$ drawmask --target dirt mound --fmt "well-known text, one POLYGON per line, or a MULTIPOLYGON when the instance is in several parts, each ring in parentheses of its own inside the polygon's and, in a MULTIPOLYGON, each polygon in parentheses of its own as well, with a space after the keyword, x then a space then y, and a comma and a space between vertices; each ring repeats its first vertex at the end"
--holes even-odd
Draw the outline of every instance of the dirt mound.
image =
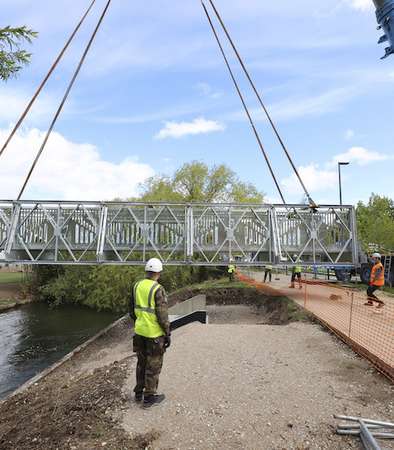
POLYGON ((296 304, 286 298, 278 296, 270 296, 266 295, 254 288, 229 288, 224 288, 194 289, 187 288, 170 295, 169 302, 171 306, 191 298, 192 297, 201 294, 207 295, 207 305, 246 305, 255 309, 256 313, 259 317, 259 323, 274 325, 284 325, 293 321, 304 320, 306 316, 296 304))
POLYGON ((67 378, 61 387, 49 377, 23 393, 11 398, 0 407, 0 449, 5 450, 90 450, 100 448, 114 450, 134 450, 146 448, 159 436, 154 432, 143 435, 136 435, 132 438, 128 436, 122 428, 114 422, 111 413, 116 409, 121 409, 130 401, 121 391, 130 370, 131 358, 120 363, 116 362, 110 366, 96 370, 93 374, 79 379, 67 385, 67 378))

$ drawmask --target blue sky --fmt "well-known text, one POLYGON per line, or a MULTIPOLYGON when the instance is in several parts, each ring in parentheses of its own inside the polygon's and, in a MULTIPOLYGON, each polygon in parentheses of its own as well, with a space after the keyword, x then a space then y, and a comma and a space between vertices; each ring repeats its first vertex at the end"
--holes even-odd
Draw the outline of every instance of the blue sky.
MULTIPOLYGON (((279 200, 262 156, 245 118, 199 2, 189 0, 125 2, 114 1, 50 142, 25 194, 25 198, 88 199, 106 199, 136 195, 138 184, 152 174, 171 173, 185 161, 200 160, 211 165, 225 163, 235 170, 244 181, 250 181, 267 194, 268 201, 279 200)), ((263 2, 259 0, 215 0, 315 200, 321 203, 338 203, 336 164, 337 159, 351 160, 351 166, 344 168, 344 199, 348 204, 367 199, 372 191, 394 197, 393 168, 394 57, 380 62, 384 49, 376 44, 379 36, 371 0, 348 0, 263 2)), ((41 33, 32 47, 33 62, 19 77, 0 86, 0 137, 1 143, 90 1, 2 0, 2 25, 28 25, 41 33)), ((31 113, 24 127, 0 162, 0 198, 12 198, 17 195, 18 187, 31 162, 91 31, 105 2, 98 0, 97 6, 31 113)), ((302 201, 302 194, 280 149, 238 67, 234 64, 264 142, 289 203, 302 201)))

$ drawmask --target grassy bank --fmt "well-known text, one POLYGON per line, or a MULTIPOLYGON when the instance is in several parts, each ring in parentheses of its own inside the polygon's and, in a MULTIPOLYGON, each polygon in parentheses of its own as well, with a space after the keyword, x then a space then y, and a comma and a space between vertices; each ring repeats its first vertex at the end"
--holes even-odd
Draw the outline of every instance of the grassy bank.
POLYGON ((0 270, 0 286, 1 284, 22 283, 24 280, 24 274, 21 272, 1 272, 0 270))
POLYGON ((31 302, 31 298, 28 298, 19 300, 9 299, 0 299, 0 313, 4 312, 17 307, 27 304, 31 302))

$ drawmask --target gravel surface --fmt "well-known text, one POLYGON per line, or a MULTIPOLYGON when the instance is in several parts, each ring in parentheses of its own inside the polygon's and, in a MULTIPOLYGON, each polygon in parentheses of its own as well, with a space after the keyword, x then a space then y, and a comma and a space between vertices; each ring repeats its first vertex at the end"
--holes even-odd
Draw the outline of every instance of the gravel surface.
POLYGON ((210 305, 206 307, 210 324, 255 324, 259 322, 264 320, 264 315, 261 315, 259 310, 255 307, 251 307, 244 305, 210 305))
MULTIPOLYGON (((273 317, 271 308, 231 304, 224 306, 209 305, 210 325, 193 324, 174 332, 172 346, 166 355, 160 389, 168 395, 165 404, 145 411, 132 400, 136 359, 132 355, 130 324, 126 321, 92 344, 51 374, 22 393, 0 404, 0 449, 13 450, 95 450, 102 448, 111 450, 230 449, 274 450, 278 449, 360 449, 357 439, 338 438, 334 432, 333 413, 357 415, 384 420, 394 420, 394 387, 367 363, 318 325, 307 322, 293 322, 287 325, 260 325, 273 317)), ((394 445, 388 443, 381 447, 394 449, 394 445)))
MULTIPOLYGON (((357 439, 350 439, 336 436, 334 432, 335 423, 333 413, 359 415, 370 418, 393 419, 393 386, 335 338, 316 325, 296 322, 286 326, 270 326, 252 325, 253 317, 249 313, 242 319, 250 324, 240 325, 190 325, 174 333, 173 346, 167 353, 160 388, 167 396, 167 402, 147 411, 132 401, 123 418, 123 425, 130 434, 156 431, 160 437, 151 445, 153 449, 350 449, 360 448, 357 439)), ((127 388, 130 397, 134 382, 134 374, 130 374, 127 388)), ((223 311, 221 322, 230 311, 223 311)))

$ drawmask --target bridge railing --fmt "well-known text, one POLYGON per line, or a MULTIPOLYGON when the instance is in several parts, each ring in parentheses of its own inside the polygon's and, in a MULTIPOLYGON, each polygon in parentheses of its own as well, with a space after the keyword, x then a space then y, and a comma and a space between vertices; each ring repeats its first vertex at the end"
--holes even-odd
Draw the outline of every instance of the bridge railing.
POLYGON ((4 261, 31 264, 144 264, 149 257, 156 256, 169 264, 226 265, 232 260, 241 265, 277 264, 283 262, 295 263, 299 260, 312 264, 330 264, 353 265, 357 259, 357 242, 353 206, 323 206, 314 211, 304 205, 189 204, 173 203, 103 202, 20 201, 0 201, 0 250, 4 255, 4 261))

